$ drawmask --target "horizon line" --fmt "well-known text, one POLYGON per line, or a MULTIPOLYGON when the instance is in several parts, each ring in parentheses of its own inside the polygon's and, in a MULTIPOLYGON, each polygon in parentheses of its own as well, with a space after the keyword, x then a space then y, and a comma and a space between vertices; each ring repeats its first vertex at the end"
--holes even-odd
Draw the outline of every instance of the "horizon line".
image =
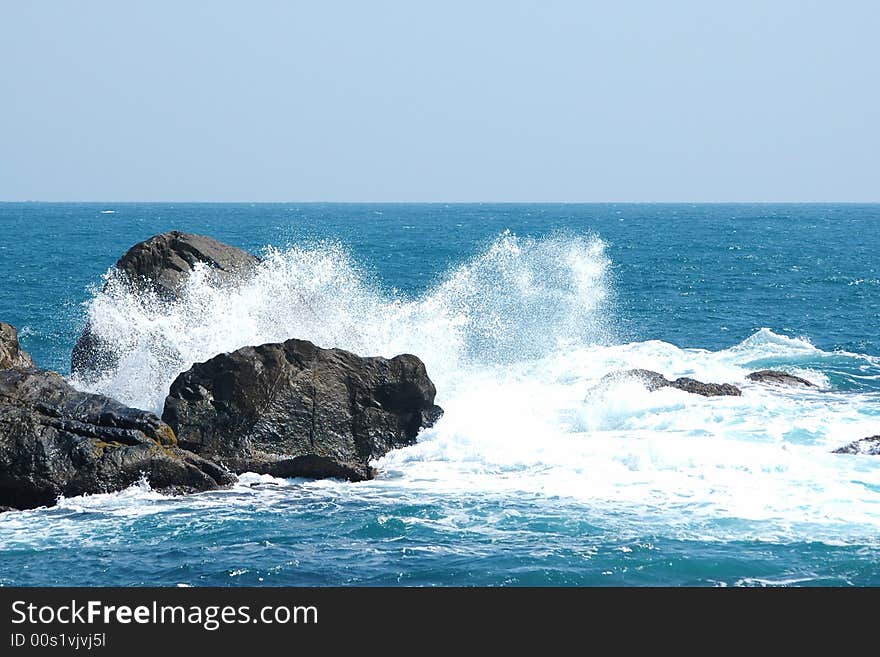
POLYGON ((471 200, 382 200, 360 201, 296 200, 106 200, 56 200, 27 199, 23 200, 0 200, 0 204, 213 204, 266 205, 301 204, 352 205, 582 205, 766 205, 820 205, 827 204, 874 205, 880 204, 880 199, 872 200, 736 200, 690 201, 686 200, 668 201, 652 200, 648 201, 616 200, 589 201, 583 200, 574 201, 570 200, 508 200, 504 201, 488 200, 475 201, 471 200))

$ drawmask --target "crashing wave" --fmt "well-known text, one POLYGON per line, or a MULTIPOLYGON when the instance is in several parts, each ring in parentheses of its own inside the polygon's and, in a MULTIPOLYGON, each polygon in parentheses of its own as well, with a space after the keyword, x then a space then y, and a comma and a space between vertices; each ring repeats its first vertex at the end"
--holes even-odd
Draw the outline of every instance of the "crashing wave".
POLYGON ((481 491, 502 496, 523 493, 576 500, 606 513, 642 517, 667 531, 682 525, 681 536, 719 536, 727 517, 762 524, 753 536, 868 536, 880 526, 880 466, 863 458, 832 455, 829 450, 877 431, 879 362, 865 355, 822 351, 803 337, 788 337, 763 328, 736 345, 724 350, 685 349, 657 340, 621 343, 617 338, 611 269, 603 241, 595 237, 556 236, 529 240, 505 232, 476 257, 454 269, 425 294, 413 299, 381 288, 339 244, 327 242, 269 250, 252 276, 232 287, 210 282, 206 271, 196 268, 178 300, 169 302, 143 292, 135 293, 110 274, 106 288, 94 296, 87 309, 92 330, 116 348, 119 365, 90 387, 132 405, 160 411, 169 383, 192 364, 240 347, 296 337, 366 355, 417 354, 425 363, 447 414, 413 446, 392 452, 378 462, 380 479, 357 489, 363 493, 391 488, 398 496, 481 491), (596 390, 603 376, 614 370, 649 368, 671 379, 682 376, 741 385, 743 396, 707 399, 669 388, 651 392, 634 380, 622 380, 596 390), (823 388, 779 390, 748 383, 747 373, 765 367, 781 367, 823 388))

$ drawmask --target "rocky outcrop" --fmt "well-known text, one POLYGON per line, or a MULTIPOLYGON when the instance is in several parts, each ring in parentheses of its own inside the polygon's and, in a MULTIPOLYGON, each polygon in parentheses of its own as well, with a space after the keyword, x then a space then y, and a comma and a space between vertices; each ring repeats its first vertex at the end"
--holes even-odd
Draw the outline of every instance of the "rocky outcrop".
POLYGON ((0 370, 15 367, 20 368, 33 367, 34 364, 29 354, 21 349, 19 343, 17 330, 12 325, 0 322, 0 370))
MULTIPOLYGON (((153 291, 165 299, 174 299, 179 296, 187 279, 197 264, 203 263, 209 267, 213 276, 219 281, 229 280, 248 271, 259 262, 258 258, 242 250, 205 236, 173 231, 154 236, 132 247, 116 264, 116 269, 133 288, 153 291)), ((74 374, 86 380, 92 380, 101 373, 113 368, 116 362, 113 351, 87 325, 72 351, 71 369, 74 374)))
POLYGON ((24 509, 53 504, 58 497, 122 490, 145 477, 156 490, 177 493, 211 490, 231 483, 235 478, 222 468, 196 455, 179 448, 173 430, 153 414, 127 407, 107 397, 77 391, 54 372, 19 368, 0 370, 0 506, 24 509))
POLYGON ((434 402, 435 389, 422 362, 413 355, 400 355, 393 358, 361 357, 340 349, 322 349, 307 341, 295 340, 243 348, 197 364, 173 381, 162 418, 177 432, 181 446, 226 466, 238 473, 249 471, 283 477, 336 477, 359 481, 374 476, 369 462, 395 448, 413 444, 421 428, 431 426, 443 412, 434 402))
POLYGON ((652 391, 667 387, 675 388, 690 393, 708 397, 717 396, 738 396, 742 394, 740 389, 732 384, 706 383, 687 377, 680 377, 674 380, 667 379, 664 375, 650 370, 640 369, 633 369, 609 373, 602 378, 600 385, 626 378, 634 378, 643 383, 648 390, 652 391))
POLYGON ((221 279, 246 271, 258 263, 259 259, 249 253, 206 236, 173 231, 152 237, 132 247, 116 264, 117 270, 124 273, 133 284, 154 290, 162 296, 175 299, 179 294, 189 275, 197 264, 203 263, 210 267, 213 273, 221 279))
POLYGON ((807 387, 818 387, 810 381, 783 371, 775 370, 766 370, 753 371, 745 377, 751 381, 776 385, 807 387))
POLYGON ((856 454, 876 456, 880 456, 880 435, 876 435, 852 442, 845 446, 833 451, 833 453, 840 454, 856 454))

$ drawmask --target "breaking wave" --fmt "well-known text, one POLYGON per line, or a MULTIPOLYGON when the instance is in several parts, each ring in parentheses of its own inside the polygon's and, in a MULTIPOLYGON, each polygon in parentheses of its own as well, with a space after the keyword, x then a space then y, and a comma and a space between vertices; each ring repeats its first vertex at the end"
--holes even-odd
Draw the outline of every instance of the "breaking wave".
POLYGON ((611 342, 609 263, 599 238, 522 239, 506 232, 477 257, 456 269, 424 296, 413 300, 384 290, 367 276, 339 244, 322 242, 310 247, 269 248, 256 273, 237 285, 212 284, 209 269, 200 265, 190 277, 178 300, 170 302, 153 294, 132 290, 115 272, 108 273, 105 286, 88 304, 88 319, 93 333, 113 348, 119 365, 94 383, 73 380, 80 387, 112 396, 130 405, 160 412, 171 381, 193 364, 241 347, 296 338, 309 340, 322 347, 339 347, 364 355, 392 356, 411 352, 423 358, 434 380, 448 383, 479 364, 516 363, 577 346, 611 342))
POLYGON ((380 479, 348 488, 366 495, 393 490, 396 496, 480 492, 502 498, 525 493, 587 504, 607 518, 624 517, 626 526, 641 523, 682 538, 783 540, 787 538, 831 541, 874 540, 880 527, 880 466, 869 458, 830 455, 832 448, 878 432, 880 363, 867 355, 821 351, 803 337, 783 336, 765 328, 724 351, 685 349, 660 341, 623 342, 616 331, 611 265, 601 239, 593 236, 526 239, 505 232, 480 254, 452 271, 417 299, 381 288, 338 243, 268 249, 254 275, 234 285, 211 284, 207 270, 197 269, 176 302, 132 291, 112 274, 87 307, 92 331, 115 348, 119 366, 96 382, 74 384, 159 413, 172 379, 195 363, 242 346, 298 338, 367 355, 416 354, 424 360, 446 414, 415 446, 394 451, 379 461, 380 479), (685 376, 740 385, 742 397, 704 398, 669 388, 650 393, 635 380, 599 385, 605 373, 628 368, 654 369, 671 378, 685 376), (765 367, 784 368, 817 384, 817 389, 782 389, 748 382, 747 373, 765 367))

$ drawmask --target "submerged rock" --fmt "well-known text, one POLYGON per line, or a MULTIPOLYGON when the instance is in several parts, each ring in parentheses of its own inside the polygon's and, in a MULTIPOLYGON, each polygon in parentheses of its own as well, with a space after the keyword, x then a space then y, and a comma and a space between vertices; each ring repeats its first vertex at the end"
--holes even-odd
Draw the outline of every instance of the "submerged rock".
MULTIPOLYGON (((212 276, 219 281, 229 280, 248 271, 259 262, 259 258, 238 248, 220 242, 210 237, 175 231, 154 236, 130 248, 116 263, 116 269, 133 288, 153 291, 161 297, 171 300, 178 298, 188 277, 198 263, 203 263, 211 268, 212 276)), ((87 325, 72 351, 71 368, 74 374, 87 380, 93 380, 102 373, 116 366, 116 359, 112 349, 87 325)))
POLYGON ((669 383, 670 387, 707 397, 716 396, 741 396, 742 392, 739 388, 731 384, 725 383, 721 384, 717 383, 706 383, 687 377, 681 377, 669 383))
POLYGON ((632 369, 611 372, 602 377, 600 381, 600 385, 611 383, 623 379, 630 379, 634 378, 640 381, 649 391, 654 391, 669 386, 671 382, 661 374, 650 370, 642 369, 632 369))
POLYGON ((732 384, 706 383, 687 377, 680 377, 674 380, 670 380, 660 373, 643 369, 633 369, 613 372, 606 375, 600 380, 600 385, 625 378, 634 378, 643 383, 648 390, 653 391, 666 387, 675 388, 690 393, 708 397, 715 396, 741 396, 741 390, 732 384))
POLYGON ((434 402, 435 389, 420 358, 407 354, 388 359, 377 357, 362 357, 340 349, 322 349, 307 341, 294 340, 243 348, 194 365, 175 380, 165 403, 163 418, 177 433, 181 446, 223 464, 238 473, 249 471, 283 477, 367 479, 374 475, 369 462, 395 448, 414 444, 419 430, 432 425, 443 412, 434 402))
POLYGON ((858 454, 876 456, 880 456, 880 434, 855 441, 843 447, 836 449, 831 453, 842 454, 858 454))
POLYGON ((107 397, 76 391, 59 374, 33 368, 0 370, 0 506, 24 509, 53 504, 58 497, 118 491, 146 478, 155 490, 177 493, 211 490, 234 482, 234 477, 224 469, 196 455, 179 448, 173 430, 153 414, 125 406, 107 397))
POLYGON ((747 375, 747 379, 755 382, 782 385, 806 387, 817 387, 816 385, 807 380, 783 371, 766 369, 753 372, 747 375))
POLYGON ((0 369, 12 368, 16 367, 21 368, 33 367, 34 364, 29 354, 20 348, 17 329, 13 326, 6 323, 0 322, 0 369))

